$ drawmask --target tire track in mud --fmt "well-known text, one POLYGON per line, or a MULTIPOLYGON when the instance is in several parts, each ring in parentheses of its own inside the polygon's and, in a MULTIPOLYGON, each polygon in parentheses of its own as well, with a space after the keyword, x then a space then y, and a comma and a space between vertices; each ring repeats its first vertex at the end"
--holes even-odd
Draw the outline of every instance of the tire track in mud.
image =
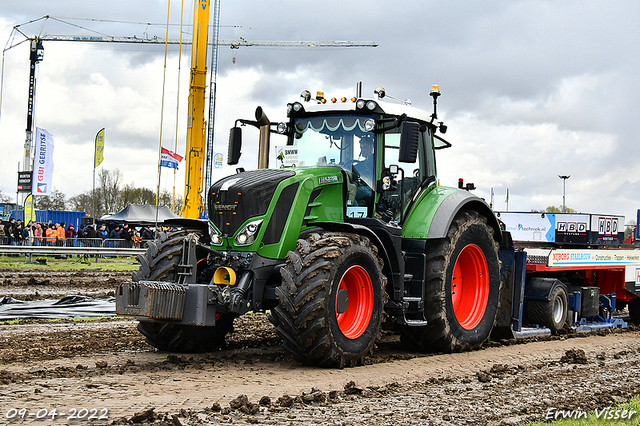
POLYGON ((638 392, 636 383, 640 383, 640 344, 636 330, 575 337, 556 337, 520 344, 505 342, 474 352, 432 355, 404 351, 396 335, 386 335, 367 365, 343 370, 321 369, 302 366, 281 349, 277 338, 264 314, 250 314, 240 318, 226 350, 207 354, 181 355, 157 352, 146 345, 135 329, 136 321, 120 320, 75 323, 7 325, 0 327, 0 406, 4 412, 11 407, 26 406, 31 409, 77 407, 109 409, 109 423, 128 424, 134 419, 143 424, 176 424, 173 415, 183 424, 211 424, 232 422, 236 424, 445 424, 504 424, 542 418, 550 407, 581 407, 586 410, 609 406, 638 392), (567 356, 569 350, 583 351, 584 356, 567 356))
MULTIPOLYGON (((190 425, 232 423, 241 425, 260 424, 412 425, 511 424, 543 419, 549 410, 592 410, 610 407, 640 393, 640 334, 637 328, 620 331, 491 342, 479 351, 449 354, 424 354, 408 351, 395 334, 386 333, 364 366, 341 370, 303 367, 280 347, 280 340, 264 314, 247 314, 237 319, 226 349, 208 354, 187 355, 156 352, 136 330, 136 320, 118 318, 96 321, 24 321, 18 324, 0 325, 0 415, 3 419, 11 408, 42 409, 96 408, 109 410, 108 420, 94 424, 117 424, 190 425)), ((52 274, 51 286, 81 292, 90 289, 109 292, 112 280, 128 279, 128 273, 97 279, 98 271, 75 276, 52 274)), ((31 289, 28 279, 41 280, 35 273, 12 287, 31 289)), ((78 424, 60 418, 50 424, 78 424)), ((28 418, 23 424, 45 424, 28 418)), ((8 278, 0 270, 0 282, 8 278)))

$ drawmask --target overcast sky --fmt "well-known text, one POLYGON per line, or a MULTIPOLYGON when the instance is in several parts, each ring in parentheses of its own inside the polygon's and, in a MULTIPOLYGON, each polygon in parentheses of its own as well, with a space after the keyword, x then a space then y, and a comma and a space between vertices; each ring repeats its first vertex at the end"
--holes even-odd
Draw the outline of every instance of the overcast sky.
MULTIPOLYGON (((214 150, 227 153, 228 130, 237 118, 252 118, 256 106, 261 105, 273 122, 286 119, 285 103, 297 100, 301 90, 324 91, 326 96, 352 96, 360 80, 368 97, 379 84, 396 98, 411 99, 416 107, 431 110, 430 85, 440 84, 439 116, 449 127, 446 137, 454 147, 438 152, 438 173, 441 184, 455 186, 459 177, 477 185, 476 194, 488 200, 493 186, 496 210, 506 210, 505 195, 509 188, 509 211, 527 211, 562 205, 562 181, 557 175, 571 175, 566 184, 566 205, 582 212, 624 215, 627 222, 636 218, 640 191, 637 126, 640 122, 640 3, 633 1, 412 1, 221 1, 219 38, 284 41, 330 40, 376 41, 378 48, 301 48, 273 47, 232 49, 220 46, 214 150)), ((52 132, 55 141, 53 186, 69 197, 92 188, 93 139, 98 130, 106 127, 104 161, 100 168, 122 171, 124 182, 155 189, 160 131, 164 56, 162 45, 47 42, 37 73, 36 125, 52 132)), ((28 2, 3 1, 0 16, 0 40, 6 44, 14 26, 49 14, 110 36, 164 36, 163 26, 73 20, 68 18, 154 23, 166 22, 166 0, 93 2, 32 0, 28 2)), ((5 52, 2 108, 0 112, 0 187, 5 194, 15 194, 17 165, 23 158, 28 87, 28 45, 24 43, 5 52)), ((190 47, 184 48, 178 98, 178 49, 172 47, 167 61, 162 144, 171 149, 175 141, 178 100, 178 153, 184 154, 190 47)), ((242 167, 256 168, 257 132, 247 131, 244 140, 242 167)), ((92 35, 89 31, 47 20, 43 33, 92 35)), ((170 23, 180 24, 180 1, 171 2, 170 23)), ((43 20, 20 28, 28 37, 40 33, 43 20)), ((162 187, 171 191, 174 174, 163 168, 162 187)), ((193 4, 185 0, 185 25, 192 22, 193 4)), ((176 179, 178 192, 183 192, 184 171, 182 167, 176 179)), ((234 172, 234 167, 216 171, 215 179, 234 172)), ((177 25, 171 25, 170 37, 178 38, 177 25)))

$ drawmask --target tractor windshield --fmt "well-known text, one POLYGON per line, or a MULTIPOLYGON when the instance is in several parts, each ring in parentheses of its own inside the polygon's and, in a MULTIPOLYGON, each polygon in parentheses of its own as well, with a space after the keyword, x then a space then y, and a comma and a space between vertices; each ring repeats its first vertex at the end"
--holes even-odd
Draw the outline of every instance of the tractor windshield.
POLYGON ((376 175, 376 137, 374 133, 365 131, 364 123, 374 117, 368 116, 343 114, 345 115, 325 115, 298 119, 294 121, 292 144, 297 147, 297 167, 311 166, 315 167, 330 166, 338 167, 346 171, 346 175, 349 182, 349 198, 347 202, 348 208, 354 209, 362 216, 370 216, 373 211, 374 192, 376 175))
POLYGON ((364 122, 372 117, 356 115, 323 115, 323 116, 298 119, 294 122, 293 145, 297 145, 298 162, 297 166, 301 167, 308 166, 337 166, 351 172, 354 161, 359 162, 370 160, 373 170, 374 160, 373 151, 369 153, 369 145, 375 145, 374 133, 364 131, 364 122), (363 145, 367 145, 363 151, 363 145))

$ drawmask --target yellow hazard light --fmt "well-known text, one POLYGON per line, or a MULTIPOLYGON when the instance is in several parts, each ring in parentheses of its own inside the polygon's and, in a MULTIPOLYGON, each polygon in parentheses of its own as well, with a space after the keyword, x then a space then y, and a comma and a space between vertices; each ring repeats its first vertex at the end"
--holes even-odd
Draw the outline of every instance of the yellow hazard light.
POLYGON ((432 85, 431 88, 431 92, 439 92, 439 85, 432 85))
POLYGON ((324 92, 320 91, 317 91, 316 98, 318 100, 324 99, 324 92))

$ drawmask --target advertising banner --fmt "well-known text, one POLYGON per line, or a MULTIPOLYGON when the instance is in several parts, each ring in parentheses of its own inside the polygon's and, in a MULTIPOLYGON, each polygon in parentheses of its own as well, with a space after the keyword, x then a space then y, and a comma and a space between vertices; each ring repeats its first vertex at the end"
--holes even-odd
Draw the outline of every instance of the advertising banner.
POLYGON ((556 224, 556 242, 588 244, 589 240, 590 222, 590 217, 586 214, 570 214, 558 213, 555 214, 556 224))
POLYGON ((44 129, 36 128, 35 141, 35 149, 32 185, 32 194, 37 195, 49 195, 51 191, 53 170, 53 155, 54 143, 53 136, 44 129))
POLYGON ((625 220, 624 216, 602 215, 595 214, 591 216, 591 223, 592 243, 597 244, 617 245, 622 243, 624 239, 624 224, 625 220))
POLYGON ((21 192, 32 193, 32 171, 18 171, 18 180, 17 191, 21 192))
POLYGON ((215 153, 214 156, 214 166, 213 164, 214 169, 221 169, 223 166, 224 158, 224 154, 220 153, 215 153))
POLYGON ((97 134, 95 140, 94 168, 98 167, 102 163, 104 159, 104 133, 105 129, 103 127, 97 134))
POLYGON ((298 146, 274 146, 277 163, 278 161, 280 167, 295 167, 298 163, 298 146))
POLYGON ((500 220, 504 222, 507 231, 511 233, 513 241, 526 242, 555 242, 555 218, 553 214, 527 213, 498 212, 497 215, 500 220))
POLYGON ((25 199, 24 204, 24 216, 23 221, 26 226, 30 222, 36 222, 36 215, 35 208, 33 202, 33 195, 29 194, 25 199))

